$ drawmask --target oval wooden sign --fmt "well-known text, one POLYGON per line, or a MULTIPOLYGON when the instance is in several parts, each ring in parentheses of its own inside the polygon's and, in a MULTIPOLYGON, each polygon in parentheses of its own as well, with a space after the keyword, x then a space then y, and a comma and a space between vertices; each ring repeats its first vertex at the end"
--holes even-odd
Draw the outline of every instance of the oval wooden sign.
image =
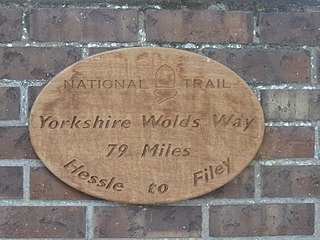
POLYGON ((196 197, 220 187, 238 175, 249 163, 257 152, 264 134, 264 117, 259 101, 251 89, 237 74, 218 62, 197 54, 179 50, 154 47, 139 47, 111 51, 93 56, 72 65, 53 78, 42 91, 35 102, 30 115, 30 131, 32 143, 37 154, 51 172, 66 183, 83 192, 103 199, 141 204, 166 203, 196 197))

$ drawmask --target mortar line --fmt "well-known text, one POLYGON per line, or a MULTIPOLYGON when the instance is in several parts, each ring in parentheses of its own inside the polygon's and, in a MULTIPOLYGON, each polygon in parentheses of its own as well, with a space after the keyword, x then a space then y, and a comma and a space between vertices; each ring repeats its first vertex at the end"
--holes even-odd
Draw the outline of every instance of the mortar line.
POLYGON ((89 57, 89 48, 87 47, 82 47, 81 55, 81 59, 87 59, 85 58, 89 57))
MULTIPOLYGON (((125 4, 119 5, 108 3, 108 1, 100 2, 89 2, 89 6, 85 6, 81 5, 81 0, 79 3, 73 2, 67 6, 70 8, 102 8, 119 9, 119 8, 123 9, 127 9, 136 8, 136 4, 125 4)), ((311 5, 303 6, 295 4, 290 4, 292 5, 288 5, 284 8, 275 7, 269 10, 277 12, 320 12, 319 6, 313 6, 311 5)), ((59 8, 66 7, 65 1, 61 1, 53 3, 40 2, 34 3, 32 1, 28 0, 28 2, 31 2, 30 6, 32 7, 41 8, 45 7, 52 8, 59 8)), ((215 8, 213 7, 220 9, 228 11, 246 11, 253 12, 258 11, 253 7, 234 9, 229 9, 229 5, 223 4, 216 3, 218 4, 213 4, 209 6, 210 9, 215 8)), ((0 7, 20 6, 25 3, 17 3, 7 2, 2 4, 1 2, 0 7)), ((149 4, 151 5, 147 5, 147 8, 164 9, 171 9, 171 6, 165 7, 167 6, 161 7, 161 5, 149 4)), ((178 6, 177 5, 177 9, 189 9, 191 10, 195 8, 189 7, 182 4, 178 6)), ((207 5, 205 5, 198 10, 207 10, 207 5)))
POLYGON ((262 195, 262 191, 261 189, 262 185, 261 174, 261 167, 260 163, 256 161, 254 164, 254 177, 255 175, 254 181, 255 179, 254 184, 255 188, 254 197, 256 199, 261 199, 262 195))
MULTIPOLYGON (((205 205, 209 206, 214 205, 237 205, 270 204, 300 204, 313 203, 317 202, 320 203, 320 199, 314 197, 310 198, 306 196, 307 197, 287 198, 266 198, 256 199, 252 198, 238 199, 214 199, 206 198, 189 200, 183 201, 167 204, 156 204, 153 206, 159 206, 163 207, 168 206, 178 207, 179 206, 187 207, 194 206, 201 206, 205 205)), ((81 206, 104 207, 112 207, 135 206, 141 206, 141 205, 121 203, 119 202, 114 202, 103 200, 30 200, 27 204, 29 206, 81 206)), ((10 200, 2 199, 0 202, 0 206, 26 206, 26 203, 23 199, 21 200, 10 200)))
POLYGON ((41 162, 43 161, 32 159, 7 159, 9 160, 3 159, 5 160, 0 160, 0 166, 21 166, 38 167, 42 167, 45 165, 41 162))
POLYGON ((315 139, 314 152, 315 156, 314 156, 317 161, 319 162, 320 154, 320 139, 319 126, 316 126, 315 129, 315 139))
POLYGON ((279 236, 251 236, 233 237, 209 237, 205 239, 207 240, 317 240, 319 239, 315 239, 313 235, 283 235, 279 236))
POLYGON ((0 87, 18 87, 22 86, 22 81, 13 80, 9 79, 1 79, 0 82, 0 87))
POLYGON ((87 238, 89 240, 94 239, 94 215, 93 210, 94 212, 94 207, 92 206, 87 206, 86 213, 86 240, 87 238))
POLYGON ((317 75, 318 69, 317 70, 318 62, 318 56, 317 52, 319 52, 315 49, 314 48, 310 49, 310 63, 311 67, 310 69, 311 83, 314 85, 318 85, 317 75))
POLYGON ((320 223, 320 212, 319 207, 320 209, 320 203, 318 202, 316 202, 314 206, 315 207, 315 211, 314 228, 314 237, 315 235, 316 239, 320 239, 320 227, 319 229, 320 223))
POLYGON ((25 201, 29 201, 30 199, 30 167, 28 166, 23 166, 23 198, 25 201))
POLYGON ((24 80, 6 79, 0 79, 0 87, 12 87, 29 86, 41 86, 47 83, 50 80, 38 80, 34 79, 24 80))
POLYGON ((6 120, 4 121, 0 121, 0 127, 4 127, 15 126, 26 126, 19 120, 6 120))
POLYGON ((208 224, 210 224, 209 219, 210 218, 209 215, 210 215, 209 212, 209 207, 210 209, 209 205, 205 204, 204 203, 201 207, 202 213, 202 238, 204 238, 209 237, 210 233, 209 229, 210 225, 208 224))
POLYGON ((207 9, 209 10, 218 11, 233 11, 229 9, 227 5, 222 2, 222 3, 211 4, 207 9))
POLYGON ((260 29, 259 24, 260 14, 256 15, 254 15, 253 18, 253 44, 260 44, 260 37, 259 39, 260 33, 260 29))
MULTIPOLYGON (((257 43, 192 43, 197 45, 201 50, 206 49, 231 49, 243 51, 244 50, 258 50, 283 51, 289 51, 293 52, 298 51, 308 51, 309 46, 305 45, 287 45, 279 44, 257 43)), ((174 46, 178 45, 187 44, 189 43, 174 43, 174 46)), ((320 50, 319 49, 320 47, 316 46, 312 46, 312 48, 320 50)))
POLYGON ((253 91, 257 97, 259 102, 261 101, 261 90, 260 89, 253 86, 250 86, 253 91))
POLYGON ((277 126, 281 127, 290 126, 310 127, 315 126, 319 126, 320 122, 320 121, 280 121, 268 120, 265 124, 265 126, 277 126))
POLYGON ((23 124, 25 126, 29 125, 28 124, 28 86, 26 84, 22 84, 22 86, 20 86, 20 116, 21 124, 23 124))
POLYGON ((29 9, 28 10, 29 5, 27 2, 27 4, 24 8, 23 6, 22 19, 22 30, 21 41, 23 42, 27 42, 29 39, 29 34, 27 26, 27 17, 29 9))
POLYGON ((248 85, 251 86, 258 88, 256 89, 265 90, 319 90, 320 88, 320 84, 305 83, 304 84, 294 83, 289 83, 271 84, 267 84, 269 83, 263 84, 258 84, 260 85, 253 84, 249 82, 248 85))
POLYGON ((318 160, 316 159, 305 159, 297 158, 293 158, 291 159, 285 159, 267 160, 259 160, 260 166, 317 166, 320 164, 318 160))
POLYGON ((138 26, 138 41, 142 46, 146 44, 146 14, 145 10, 140 10, 138 13, 138 20, 137 18, 138 26))
MULTIPOLYGON (((320 46, 293 45, 273 44, 255 44, 231 43, 227 44, 223 43, 207 43, 185 42, 174 43, 168 42, 145 42, 144 45, 153 46, 162 46, 164 45, 169 46, 172 48, 183 48, 186 46, 192 45, 201 50, 208 48, 209 49, 229 49, 250 50, 262 50, 279 51, 283 50, 292 51, 311 51, 311 49, 315 51, 320 51, 320 46)), ((94 47, 120 47, 141 46, 141 41, 116 42, 104 41, 89 41, 84 44, 74 41, 49 41, 45 42, 39 41, 33 41, 30 40, 26 41, 15 41, 7 43, 0 43, 0 47, 81 47, 85 46, 94 47)), ((141 19, 139 24, 142 24, 142 20, 145 20, 145 14, 143 11, 139 11, 138 15, 138 19, 141 19), (143 13, 139 16, 139 13, 143 13)), ((143 22, 143 27, 145 24, 143 22)))

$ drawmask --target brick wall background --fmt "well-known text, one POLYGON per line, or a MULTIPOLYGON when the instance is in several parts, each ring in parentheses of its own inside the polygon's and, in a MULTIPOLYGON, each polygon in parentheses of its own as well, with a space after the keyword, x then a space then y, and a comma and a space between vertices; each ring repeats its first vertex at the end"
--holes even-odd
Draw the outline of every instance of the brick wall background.
POLYGON ((131 238, 162 238, 237 239, 270 239, 266 236, 276 236, 271 239, 320 239, 320 153, 319 138, 320 116, 320 2, 316 0, 159 0, 94 0, 50 0, 0 0, 0 204, 0 238, 131 238), (266 132, 263 144, 254 161, 242 174, 224 187, 197 199, 158 206, 136 206, 98 200, 70 188, 47 171, 32 149, 27 128, 29 111, 38 93, 47 82, 60 71, 71 64, 90 55, 106 50, 135 46, 160 46, 184 49, 202 54, 217 60, 231 68, 245 79, 254 90, 261 101, 266 119, 266 132))

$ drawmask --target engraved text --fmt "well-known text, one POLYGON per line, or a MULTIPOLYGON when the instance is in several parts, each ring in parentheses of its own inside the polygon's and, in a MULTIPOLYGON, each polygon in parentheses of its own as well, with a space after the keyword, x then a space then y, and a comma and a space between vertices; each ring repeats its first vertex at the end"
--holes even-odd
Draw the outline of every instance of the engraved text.
POLYGON ((230 163, 230 159, 228 156, 227 160, 222 162, 222 164, 219 164, 215 166, 211 165, 208 166, 208 168, 205 168, 199 171, 193 173, 193 186, 196 187, 200 184, 210 183, 208 182, 211 181, 212 181, 217 177, 224 174, 225 175, 229 175, 230 173, 231 166, 230 163))
POLYGON ((240 128, 244 131, 246 131, 251 125, 254 121, 255 118, 250 118, 236 117, 234 114, 228 115, 225 114, 221 115, 214 114, 213 117, 213 123, 215 127, 220 126, 226 127, 228 126, 238 128, 240 128))
POLYGON ((102 178, 96 175, 92 174, 87 171, 85 171, 85 165, 78 163, 77 159, 73 159, 73 160, 63 166, 63 167, 73 175, 78 178, 84 181, 86 181, 87 184, 91 184, 97 187, 120 192, 124 189, 124 184, 121 182, 116 181, 116 177, 104 178, 102 178))

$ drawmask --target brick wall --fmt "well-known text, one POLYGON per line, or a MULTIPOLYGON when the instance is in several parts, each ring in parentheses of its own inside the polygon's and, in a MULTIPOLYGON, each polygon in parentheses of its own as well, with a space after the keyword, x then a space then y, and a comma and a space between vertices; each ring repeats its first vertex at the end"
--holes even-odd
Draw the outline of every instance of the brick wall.
POLYGON ((104 1, 74 0, 65 1, 33 0, 0 0, 0 204, 0 238, 124 238, 157 237, 220 239, 255 239, 260 236, 279 236, 274 239, 320 239, 320 159, 319 148, 320 106, 320 59, 320 3, 316 0, 252 0, 171 0, 108 0, 104 1), (70 188, 47 171, 32 149, 27 128, 29 111, 35 98, 43 86, 62 69, 79 60, 101 51, 134 46, 162 46, 183 49, 199 53, 219 61, 232 69, 245 79, 254 90, 261 101, 266 119, 266 132, 263 144, 254 161, 235 179, 225 186, 204 196, 192 200, 157 206, 134 206, 98 200, 70 188))

